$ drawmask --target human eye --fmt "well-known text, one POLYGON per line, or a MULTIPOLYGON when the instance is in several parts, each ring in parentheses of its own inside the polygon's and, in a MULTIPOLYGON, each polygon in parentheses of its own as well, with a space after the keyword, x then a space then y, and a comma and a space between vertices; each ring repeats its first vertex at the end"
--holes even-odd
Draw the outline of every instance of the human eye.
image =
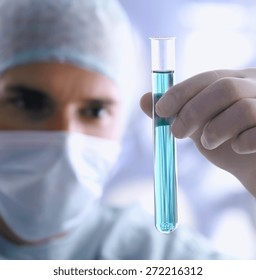
POLYGON ((33 89, 28 88, 21 86, 8 88, 8 95, 7 99, 8 105, 20 113, 32 118, 38 119, 46 117, 53 112, 53 103, 50 97, 46 93, 33 89))
POLYGON ((80 114, 83 118, 85 118, 93 120, 100 120, 108 116, 110 110, 108 102, 100 101, 91 101, 82 108, 81 107, 80 114))

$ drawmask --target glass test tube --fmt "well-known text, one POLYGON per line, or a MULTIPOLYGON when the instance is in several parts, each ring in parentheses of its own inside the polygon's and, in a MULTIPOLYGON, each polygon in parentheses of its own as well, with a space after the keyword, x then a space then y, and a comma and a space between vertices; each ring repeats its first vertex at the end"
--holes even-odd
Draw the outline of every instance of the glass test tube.
POLYGON ((165 38, 151 38, 152 77, 153 117, 153 122, 154 154, 154 185, 155 207, 155 225, 158 230, 163 233, 170 233, 177 227, 177 196, 176 151, 175 139, 169 128, 172 118, 161 118, 156 115, 155 110, 155 104, 162 96, 174 83, 175 57, 175 37, 167 37, 165 38))

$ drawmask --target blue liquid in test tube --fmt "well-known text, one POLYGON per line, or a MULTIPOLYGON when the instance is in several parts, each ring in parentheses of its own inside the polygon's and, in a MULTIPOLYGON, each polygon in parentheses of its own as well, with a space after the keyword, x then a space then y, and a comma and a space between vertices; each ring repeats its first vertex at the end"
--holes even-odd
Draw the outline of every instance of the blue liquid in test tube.
POLYGON ((177 187, 176 150, 175 139, 170 130, 171 119, 158 117, 155 112, 155 104, 174 83, 174 37, 166 38, 151 38, 152 66, 152 80, 153 102, 153 128, 154 132, 153 136, 154 140, 154 181, 155 203, 155 225, 158 230, 163 233, 171 233, 177 226, 177 187))

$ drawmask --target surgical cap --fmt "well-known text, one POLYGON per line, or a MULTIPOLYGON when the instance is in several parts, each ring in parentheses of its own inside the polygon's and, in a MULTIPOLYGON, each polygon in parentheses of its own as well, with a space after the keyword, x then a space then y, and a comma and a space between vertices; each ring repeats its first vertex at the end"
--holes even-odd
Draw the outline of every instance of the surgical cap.
POLYGON ((0 0, 0 74, 13 67, 31 62, 54 61, 73 64, 79 67, 98 72, 112 79, 124 90, 129 88, 129 84, 134 83, 130 75, 133 70, 136 62, 135 49, 133 42, 133 32, 126 15, 117 0, 0 0))

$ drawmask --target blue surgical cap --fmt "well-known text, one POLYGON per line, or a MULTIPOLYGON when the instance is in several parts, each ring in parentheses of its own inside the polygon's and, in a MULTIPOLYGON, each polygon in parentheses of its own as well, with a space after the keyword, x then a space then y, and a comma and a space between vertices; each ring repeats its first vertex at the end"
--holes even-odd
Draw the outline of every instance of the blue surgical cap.
POLYGON ((110 78, 120 85, 124 88, 128 81, 126 77, 135 65, 136 61, 134 54, 133 36, 133 32, 126 15, 117 0, 0 0, 0 74, 7 70, 16 66, 33 62, 54 61, 73 64, 77 66, 98 72, 110 78))

